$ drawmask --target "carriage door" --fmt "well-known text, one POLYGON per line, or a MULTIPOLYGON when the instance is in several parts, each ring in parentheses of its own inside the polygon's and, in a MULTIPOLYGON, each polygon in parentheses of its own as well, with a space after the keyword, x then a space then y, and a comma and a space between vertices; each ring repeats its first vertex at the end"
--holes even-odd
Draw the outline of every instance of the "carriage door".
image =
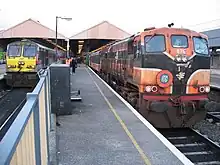
POLYGON ((132 78, 133 76, 133 63, 134 59, 133 61, 134 55, 134 53, 133 40, 129 40, 131 41, 128 41, 128 49, 126 61, 126 76, 132 78))
POLYGON ((141 49, 141 41, 140 40, 135 43, 134 52, 134 60, 133 67, 141 67, 141 60, 142 62, 141 57, 142 56, 141 49))
POLYGON ((45 61, 45 66, 48 66, 49 64, 49 52, 50 51, 46 50, 45 61))
POLYGON ((109 64, 107 60, 108 54, 107 56, 107 52, 105 52, 104 55, 103 64, 104 62, 103 66, 104 72, 107 73, 109 69, 109 64))

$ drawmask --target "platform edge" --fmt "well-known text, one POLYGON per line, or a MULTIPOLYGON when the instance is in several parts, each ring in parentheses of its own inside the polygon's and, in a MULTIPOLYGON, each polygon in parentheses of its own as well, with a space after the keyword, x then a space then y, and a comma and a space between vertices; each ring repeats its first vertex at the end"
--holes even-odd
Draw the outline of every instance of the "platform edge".
POLYGON ((107 86, 109 90, 113 92, 131 111, 150 131, 156 136, 157 136, 162 143, 170 150, 173 154, 174 155, 184 164, 191 165, 195 165, 182 153, 172 144, 160 133, 143 117, 123 98, 116 92, 103 80, 89 67, 87 66, 88 69, 106 86, 107 86))

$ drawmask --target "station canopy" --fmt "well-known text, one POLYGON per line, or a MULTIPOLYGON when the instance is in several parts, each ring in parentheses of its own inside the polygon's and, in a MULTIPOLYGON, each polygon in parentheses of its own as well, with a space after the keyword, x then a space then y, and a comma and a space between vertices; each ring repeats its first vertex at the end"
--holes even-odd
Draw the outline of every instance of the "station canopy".
POLYGON ((82 56, 86 54, 86 52, 88 52, 96 49, 112 41, 126 38, 130 36, 130 34, 123 30, 112 24, 107 21, 102 21, 102 22, 85 30, 74 35, 70 37, 70 48, 73 53, 76 54, 80 55, 81 54, 82 56))
MULTIPOLYGON (((53 30, 43 25, 38 21, 36 21, 32 19, 28 19, 12 27, 1 32, 0 30, 0 38, 49 38, 54 39, 56 35, 56 32, 53 30)), ((62 39, 66 40, 68 38, 63 35, 59 33, 58 32, 57 37, 58 39, 62 39)))
POLYGON ((70 37, 70 40, 87 40, 96 39, 115 40, 122 39, 127 37, 131 35, 130 34, 119 28, 112 24, 107 21, 104 21, 92 27, 74 35, 70 37))
POLYGON ((209 42, 209 47, 220 47, 220 29, 213 29, 215 30, 211 30, 202 32, 204 34, 208 36, 209 42))
MULTIPOLYGON (((48 47, 55 49, 56 45, 55 43, 56 33, 55 31, 51 29, 40 23, 40 22, 30 18, 20 23, 5 30, 0 31, 0 45, 4 45, 2 46, 6 48, 7 44, 11 42, 17 41, 25 38, 30 39, 33 41, 48 47)), ((68 38, 63 35, 59 33, 57 33, 57 46, 58 50, 62 50, 65 51, 66 49, 67 42, 68 38)))

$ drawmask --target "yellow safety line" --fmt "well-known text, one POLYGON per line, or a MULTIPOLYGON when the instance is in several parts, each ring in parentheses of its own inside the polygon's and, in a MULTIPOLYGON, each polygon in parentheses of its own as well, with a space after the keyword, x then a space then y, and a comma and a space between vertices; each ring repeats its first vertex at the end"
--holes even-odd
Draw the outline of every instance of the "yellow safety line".
POLYGON ((134 145, 136 149, 137 149, 143 160, 146 165, 151 165, 150 161, 149 160, 142 149, 141 148, 138 144, 131 132, 129 131, 126 125, 117 113, 115 109, 113 107, 109 101, 105 96, 101 90, 100 88, 95 81, 92 76, 87 69, 86 70, 92 79, 94 83, 105 100, 109 107, 111 111, 115 116, 116 118, 120 123, 122 127, 134 145))

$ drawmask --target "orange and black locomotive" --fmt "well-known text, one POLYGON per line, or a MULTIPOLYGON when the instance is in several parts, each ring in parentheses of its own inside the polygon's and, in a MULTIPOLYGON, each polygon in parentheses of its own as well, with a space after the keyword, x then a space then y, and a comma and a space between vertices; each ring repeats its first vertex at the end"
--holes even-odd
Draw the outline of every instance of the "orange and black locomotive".
POLYGON ((206 112, 206 105, 208 101, 208 94, 210 90, 210 59, 207 36, 188 29, 178 28, 156 28, 152 27, 128 38, 110 43, 94 51, 89 53, 89 65, 106 81, 110 84, 127 100, 151 123, 158 128, 185 127, 190 127, 199 121, 205 118, 206 112))

